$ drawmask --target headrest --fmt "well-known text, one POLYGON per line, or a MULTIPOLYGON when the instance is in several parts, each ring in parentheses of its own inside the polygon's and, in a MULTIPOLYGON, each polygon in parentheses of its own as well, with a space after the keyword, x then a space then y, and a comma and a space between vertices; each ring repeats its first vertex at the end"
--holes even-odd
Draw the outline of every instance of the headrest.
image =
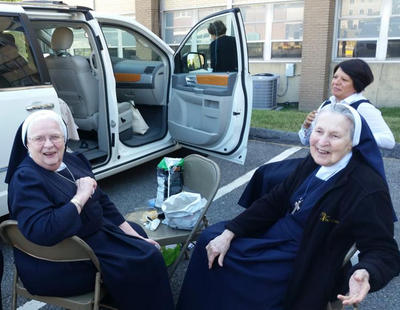
POLYGON ((3 45, 8 45, 15 46, 15 40, 14 36, 8 33, 0 33, 0 43, 5 44, 3 45))
POLYGON ((56 28, 52 35, 51 44, 51 48, 55 51, 65 50, 69 49, 72 45, 73 41, 73 34, 71 30, 69 28, 65 27, 58 27, 60 28, 56 28))
POLYGON ((12 18, 10 17, 0 17, 0 31, 3 31, 9 28, 12 23, 12 18))

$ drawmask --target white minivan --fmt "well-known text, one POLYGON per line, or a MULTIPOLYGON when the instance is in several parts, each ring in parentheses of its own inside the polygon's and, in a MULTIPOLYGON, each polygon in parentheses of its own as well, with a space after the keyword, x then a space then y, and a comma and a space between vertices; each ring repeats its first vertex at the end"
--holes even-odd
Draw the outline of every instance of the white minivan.
MULTIPOLYGON (((0 179, 0 216, 7 214, 7 186, 3 182, 7 169, 9 156, 16 129, 30 112, 40 109, 52 109, 63 114, 70 130, 79 136, 68 141, 69 149, 83 153, 92 164, 96 178, 100 179, 125 170, 173 151, 182 146, 241 163, 245 160, 251 113, 252 93, 244 26, 239 9, 226 10, 209 16, 198 23, 187 35, 175 53, 168 45, 153 33, 130 18, 99 14, 83 7, 73 7, 62 4, 41 4, 18 3, 0 4, 0 179), (218 19, 226 25, 226 35, 234 38, 236 43, 237 67, 229 72, 214 72, 210 67, 210 38, 207 28, 218 19), (145 132, 135 129, 138 111, 149 128, 145 132)), ((227 57, 233 57, 231 51, 224 51, 227 57)))

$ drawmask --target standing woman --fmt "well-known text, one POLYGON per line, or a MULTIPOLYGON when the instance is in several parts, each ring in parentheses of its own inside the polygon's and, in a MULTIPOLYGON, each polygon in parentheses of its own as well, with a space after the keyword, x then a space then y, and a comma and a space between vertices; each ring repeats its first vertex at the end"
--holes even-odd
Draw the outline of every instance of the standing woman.
MULTIPOLYGON (((308 114, 298 134, 302 144, 309 145, 309 138, 312 131, 315 117, 318 111, 327 104, 338 103, 349 105, 358 111, 368 124, 375 139, 378 146, 382 148, 391 149, 395 146, 395 142, 393 134, 383 118, 380 111, 375 107, 362 95, 362 91, 373 82, 374 78, 371 70, 368 64, 364 61, 360 59, 351 59, 342 62, 335 66, 333 77, 331 83, 331 90, 332 96, 327 100, 321 104, 317 111, 313 111, 308 114)), ((264 194, 269 192, 276 184, 278 184, 296 168, 301 159, 291 159, 264 165, 258 168, 249 182, 239 200, 238 204, 246 208, 250 206, 252 202, 259 198, 264 194)))
POLYGON ((224 23, 220 20, 216 20, 208 25, 208 31, 211 37, 212 41, 209 48, 210 54, 211 67, 213 70, 213 72, 238 72, 237 56, 236 41, 234 37, 226 35, 227 28, 224 23))
MULTIPOLYGON (((32 113, 27 118, 16 134, 6 178, 8 185, 8 203, 11 218, 18 221, 18 226, 24 236, 29 240, 40 245, 48 246, 53 245, 76 234, 90 245, 100 261, 103 282, 119 309, 123 310, 138 309, 173 309, 173 302, 166 268, 157 243, 147 237, 139 225, 127 222, 105 193, 97 185, 89 163, 83 155, 65 152, 65 144, 67 140, 67 129, 60 116, 54 112, 45 110, 32 113), (158 298, 153 299, 155 291, 158 298)), ((94 279, 96 270, 92 264, 87 262, 57 263, 39 260, 14 248, 14 257, 19 276, 30 294, 53 296, 68 296, 85 293, 93 290, 94 279), (40 269, 40 277, 36 273, 40 269)))

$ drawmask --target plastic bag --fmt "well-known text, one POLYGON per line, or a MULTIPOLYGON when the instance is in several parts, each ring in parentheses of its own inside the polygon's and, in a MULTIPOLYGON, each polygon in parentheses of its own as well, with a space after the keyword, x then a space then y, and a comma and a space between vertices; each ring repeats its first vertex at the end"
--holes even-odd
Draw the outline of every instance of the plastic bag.
POLYGON ((181 246, 180 244, 175 244, 171 245, 163 246, 161 248, 161 252, 166 266, 169 266, 173 264, 180 254, 181 246))
POLYGON ((141 134, 145 134, 149 128, 149 127, 140 113, 133 102, 134 101, 130 101, 131 105, 132 117, 132 128, 134 133, 141 134))
POLYGON ((182 191, 183 185, 183 165, 184 163, 182 158, 176 158, 164 157, 157 166, 157 192, 155 204, 155 207, 161 208, 163 201, 167 198, 182 191))
POLYGON ((207 200, 197 193, 185 192, 180 192, 179 194, 173 195, 164 201, 162 205, 162 209, 164 213, 165 217, 163 223, 171 227, 180 229, 191 230, 194 226, 199 218, 204 207, 206 206, 207 200))

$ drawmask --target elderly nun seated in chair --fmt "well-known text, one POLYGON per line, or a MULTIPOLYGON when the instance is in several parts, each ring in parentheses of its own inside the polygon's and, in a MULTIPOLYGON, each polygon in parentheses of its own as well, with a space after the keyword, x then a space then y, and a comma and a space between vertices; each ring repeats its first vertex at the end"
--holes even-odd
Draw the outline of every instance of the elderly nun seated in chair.
MULTIPOLYGON (((57 113, 50 111, 38 111, 29 115, 16 134, 6 179, 8 186, 8 200, 11 218, 18 221, 19 229, 28 240, 41 245, 53 245, 70 236, 77 235, 92 247, 100 262, 104 284, 118 308, 127 310, 136 309, 173 309, 173 302, 166 268, 157 243, 147 238, 145 232, 136 224, 126 222, 115 206, 97 185, 89 163, 82 155, 65 152, 65 144, 67 133, 65 125, 57 113), (153 298, 155 291, 158 298, 153 298)), ((86 262, 57 263, 38 260, 15 249, 15 261, 19 275, 25 287, 32 294, 52 296, 69 296, 92 291, 96 269, 86 262)))
POLYGON ((232 220, 209 227, 200 237, 190 262, 178 304, 178 309, 226 309, 279 310, 326 309, 328 302, 339 298, 346 306, 361 302, 369 292, 381 289, 400 272, 400 256, 398 246, 394 238, 394 223, 395 216, 383 168, 383 162, 375 141, 364 119, 351 107, 341 104, 332 104, 323 108, 317 117, 316 124, 310 138, 310 153, 292 174, 270 192, 254 202, 248 209, 232 220), (342 267, 345 255, 354 243, 360 252, 358 263, 351 267, 349 263, 342 267))

